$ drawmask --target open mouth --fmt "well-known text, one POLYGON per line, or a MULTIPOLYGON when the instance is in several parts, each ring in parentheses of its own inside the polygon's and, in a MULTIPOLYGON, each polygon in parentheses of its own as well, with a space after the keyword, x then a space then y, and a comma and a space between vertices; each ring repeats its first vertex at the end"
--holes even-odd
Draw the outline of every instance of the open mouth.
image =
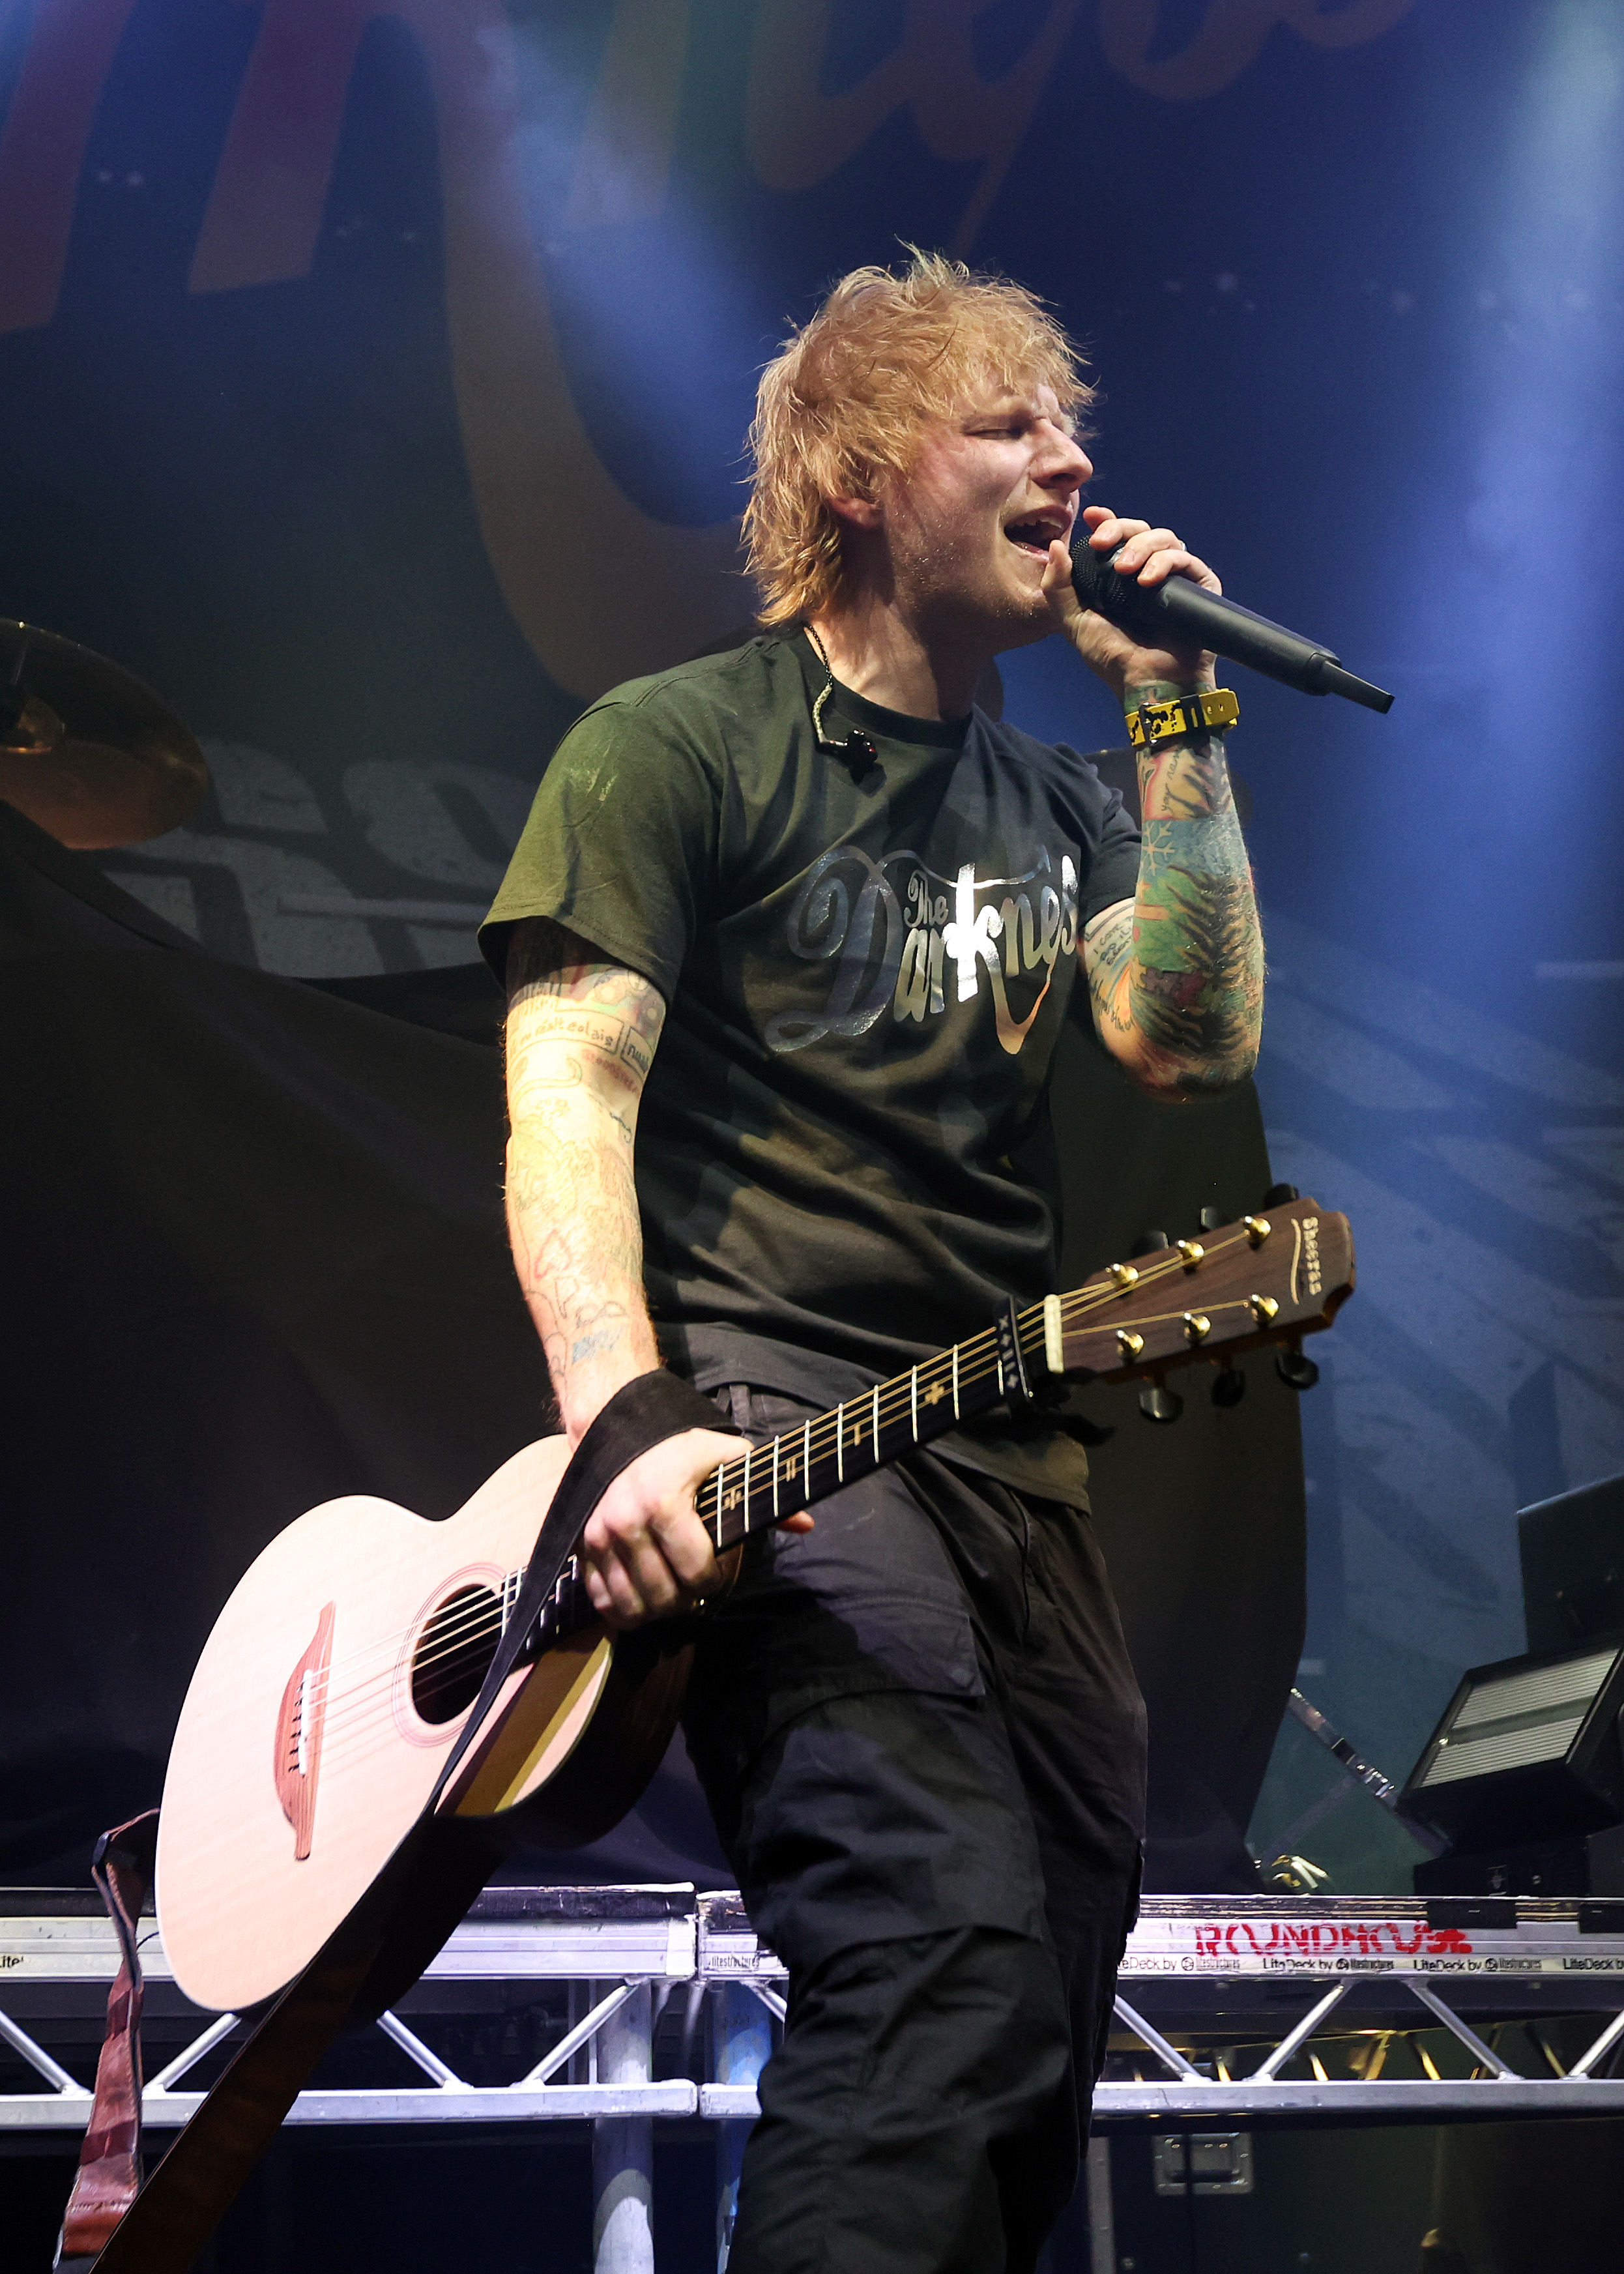
POLYGON ((1034 518, 1008 524, 1004 532, 1007 539, 1021 550, 1041 559, 1047 560, 1049 544, 1056 538, 1064 538, 1066 532, 1064 524, 1045 518, 1034 518))

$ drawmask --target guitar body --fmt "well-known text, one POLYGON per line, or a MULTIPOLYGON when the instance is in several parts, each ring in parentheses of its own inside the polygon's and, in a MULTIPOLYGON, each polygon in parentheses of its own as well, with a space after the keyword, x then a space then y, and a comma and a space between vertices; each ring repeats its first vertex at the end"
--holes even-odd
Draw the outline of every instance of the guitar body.
MULTIPOLYGON (((160 1819, 156 1887, 163 1946, 183 1992, 201 2007, 239 2012, 274 1995, 300 1971, 357 1903, 428 1804, 488 1663, 505 1576, 523 1569, 568 1454, 561 1436, 530 1445, 504 1465, 454 1517, 431 1524, 383 1500, 350 1495, 313 1509, 273 1540, 244 1577, 220 1615, 193 1675, 172 1746, 160 1819)), ((416 1977, 507 1849, 519 1840, 572 1848, 601 1835, 633 1805, 659 1762, 680 1706, 688 1653, 655 1629, 619 1639, 592 1622, 513 1674, 437 1807, 431 1858, 395 1924, 374 2006, 416 1977)))

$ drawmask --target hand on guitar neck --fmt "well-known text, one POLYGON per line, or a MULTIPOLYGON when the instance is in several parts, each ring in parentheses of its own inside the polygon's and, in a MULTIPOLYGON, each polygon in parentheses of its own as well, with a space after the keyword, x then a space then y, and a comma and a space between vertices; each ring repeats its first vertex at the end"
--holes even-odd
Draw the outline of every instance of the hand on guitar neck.
MULTIPOLYGON (((737 1461, 748 1449, 742 1438, 695 1429, 665 1440, 631 1463, 605 1493, 581 1535, 588 1595, 607 1625, 623 1630, 702 1601, 726 1585, 738 1551, 728 1551, 719 1564, 710 1540, 694 1510, 696 1489, 726 1460, 737 1461)), ((809 1530, 814 1519, 806 1514, 789 1519, 787 1529, 809 1530)))
MULTIPOLYGON (((633 1171, 637 1108, 665 1014, 660 994, 641 975, 597 959, 590 944, 541 919, 516 926, 508 951, 508 1080, 510 1126, 507 1202, 509 1231, 522 1286, 545 1352, 564 1428, 573 1447, 618 1388, 661 1362, 643 1296, 642 1241, 633 1171)), ((725 1584, 711 1541, 695 1514, 695 1491, 720 1465, 747 1449, 739 1437, 699 1428, 664 1441, 633 1462, 604 1495, 581 1538, 586 1584, 593 1606, 611 1627, 626 1630, 699 1600, 725 1584)), ((801 1515, 792 1528, 810 1529, 813 1518, 801 1515)))

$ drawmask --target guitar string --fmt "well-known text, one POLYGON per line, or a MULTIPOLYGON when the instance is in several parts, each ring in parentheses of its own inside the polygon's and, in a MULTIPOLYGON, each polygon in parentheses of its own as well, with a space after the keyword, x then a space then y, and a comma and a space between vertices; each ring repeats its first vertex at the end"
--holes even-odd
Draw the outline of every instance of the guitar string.
MULTIPOLYGON (((372 1711, 365 1708, 360 1690, 334 1698, 322 1734, 321 1747, 323 1758, 343 1758, 353 1766, 357 1748, 376 1730, 380 1737, 395 1720, 395 1696, 378 1699, 372 1711)), ((465 1632, 452 1647, 418 1660, 414 1670, 420 1673, 425 1662, 452 1656, 472 1642, 489 1640, 493 1647, 500 1630, 500 1621, 489 1597, 477 1613, 462 1623, 465 1632)), ((596 1615, 578 1579, 569 1588, 562 1618, 557 1622, 553 1640, 575 1630, 596 1615)), ((995 1368, 976 1369, 973 1381, 989 1378, 995 1368)), ((451 1716, 446 1725, 448 1739, 461 1714, 451 1716)), ((391 1668, 391 1674, 404 1675, 405 1668, 391 1668)))
MULTIPOLYGON (((879 1385, 882 1429, 899 1419, 905 1404, 914 1404, 914 1375, 926 1381, 950 1367, 951 1352, 924 1362, 917 1368, 879 1385)), ((987 1329, 959 1346, 963 1358, 976 1354, 967 1371, 960 1366, 961 1387, 975 1387, 997 1371, 996 1329, 987 1329), (982 1344, 989 1345, 988 1367, 980 1363, 982 1344)), ((845 1432, 842 1424, 846 1410, 861 1407, 867 1400, 856 1397, 816 1419, 811 1425, 813 1459, 828 1457, 845 1432)), ((1109 1283, 1095 1290, 1086 1285, 1061 1299, 1063 1313, 1091 1310, 1118 1300, 1127 1291, 1109 1283)), ((700 1485, 697 1496, 714 1501, 719 1481, 730 1468, 742 1465, 742 1458, 719 1465, 700 1485)), ((1188 1269, 1184 1259, 1169 1252, 1169 1261, 1158 1269, 1148 1267, 1139 1276, 1139 1284, 1173 1276, 1174 1268, 1188 1269)), ((1034 1306, 1021 1315, 1026 1338, 1034 1338, 1040 1326, 1041 1306, 1034 1306)), ((1135 1313, 1139 1324, 1155 1323, 1174 1314, 1135 1313)), ((490 1611, 483 1605, 473 1615, 475 1624, 489 1622, 490 1611)), ((769 1485, 752 1484, 751 1502, 769 1491, 769 1485)), ((861 1412, 858 1428, 848 1441, 857 1449, 861 1442, 861 1412)), ((410 1631, 410 1626, 379 1647, 387 1647, 410 1631)), ((1214 1309, 1239 1307, 1237 1303, 1209 1306, 1214 1309)), ((788 1442, 798 1432, 784 1432, 781 1442, 788 1442)), ((763 1445, 754 1449, 759 1453, 769 1449, 763 1445)), ((937 1403, 945 1388, 938 1390, 937 1403)))
MULTIPOLYGON (((391 1654, 389 1668, 380 1669, 380 1678, 392 1678, 400 1645, 423 1621, 416 1617, 405 1626, 361 1650, 331 1661, 323 1679, 328 1689, 365 1659, 391 1654)), ((490 1600, 471 1607, 466 1614, 436 1635, 436 1650, 416 1661, 420 1668, 460 1651, 466 1635, 493 1622, 490 1600)), ((834 1457, 836 1410, 815 1419, 810 1431, 814 1462, 834 1457)), ((969 1388, 992 1377, 996 1365, 961 1368, 961 1386, 969 1388)), ((741 1461, 723 1464, 699 1485, 698 1496, 704 1496, 715 1478, 729 1466, 742 1466, 741 1461)), ((925 1363, 919 1369, 922 1377, 949 1364, 949 1353, 925 1363)), ((905 1402, 898 1397, 890 1412, 884 1409, 883 1385, 883 1422, 894 1419, 905 1402)), ((973 1341, 996 1341, 990 1332, 973 1341)), ((488 1589, 489 1597, 497 1598, 497 1588, 488 1589)), ((358 1693, 354 1688, 345 1694, 351 1698, 358 1693)), ((514 1574, 506 1575, 510 1584, 514 1574)))
MULTIPOLYGON (((330 1669, 326 1683, 321 1749, 324 1760, 343 1752, 352 1758, 354 1742, 395 1723, 398 1683, 465 1650, 476 1634, 500 1637, 500 1623, 488 1600, 436 1638, 437 1648, 416 1659, 409 1670, 398 1652, 389 1666, 350 1688, 335 1691, 335 1669, 330 1669)), ((996 1329, 988 1329, 959 1346, 961 1392, 995 1379, 999 1367, 996 1329)), ((814 1463, 835 1457, 845 1409, 836 1408, 809 1425, 814 1463)), ((882 1386, 882 1429, 907 1408, 900 1384, 882 1386), (885 1389, 895 1389, 888 1411, 885 1389)), ((699 1487, 703 1496, 726 1468, 742 1469, 742 1457, 720 1465, 699 1487)), ((951 1352, 920 1367, 922 1377, 951 1365, 951 1352)), ((851 1401, 861 1410, 868 1406, 868 1399, 851 1401)), ((453 1733, 460 1714, 444 1726, 453 1733)), ((401 1641, 412 1631, 410 1626, 401 1631, 401 1641)))
MULTIPOLYGON (((355 1710, 374 1682, 365 1681, 335 1693, 333 1686, 342 1673, 351 1673, 363 1656, 382 1653, 411 1631, 410 1625, 398 1637, 368 1646, 367 1652, 351 1653, 341 1665, 330 1665, 318 1679, 319 1688, 327 1693, 322 1751, 328 1751, 327 1730, 335 1748, 358 1730, 355 1710)), ((503 1624, 500 1601, 492 1589, 436 1637, 436 1648, 412 1662, 416 1675, 466 1651, 471 1643, 500 1636, 503 1624)), ((990 1329, 959 1346, 960 1359, 976 1354, 968 1369, 960 1366, 960 1388, 975 1388, 997 1372, 997 1333, 990 1329), (983 1355, 990 1356, 991 1364, 980 1363, 983 1355)), ((1119 1302, 1130 1291, 1106 1281, 1096 1286, 1086 1285, 1060 1299, 1064 1320, 1119 1302)), ((913 1404, 914 1381, 912 1373, 880 1386, 878 1404, 882 1434, 913 1404)), ((844 1434, 842 1409, 837 1409, 816 1419, 810 1430, 814 1460, 831 1458, 844 1434)), ((1198 1269, 1174 1249, 1140 1271, 1135 1287, 1198 1269)), ((567 1580, 562 1604, 551 1598, 544 1611, 584 1612, 587 1621, 596 1615, 581 1577, 567 1580)), ((715 1524, 716 1503, 729 1469, 744 1467, 742 1458, 721 1465, 699 1487, 711 1509, 702 1519, 715 1524)), ((949 1352, 917 1368, 921 1379, 929 1379, 945 1369, 951 1357, 949 1352)), ((1204 1254, 1215 1256, 1240 1242, 1239 1228, 1227 1239, 1215 1239, 1204 1254)), ((751 1480, 750 1507, 771 1495, 771 1480, 751 1480)), ((559 1639, 586 1621, 554 1616, 555 1636, 559 1639)), ((1021 1323, 1026 1325, 1026 1341, 1041 1323, 1041 1306, 1030 1306, 1021 1323)), ((1176 1314, 1147 1314, 1134 1311, 1138 1324, 1156 1323, 1176 1314)), ((392 1691, 399 1668, 397 1661, 379 1673, 392 1691)), ((1241 1308, 1240 1298, 1222 1304, 1208 1304, 1208 1311, 1241 1308)), ((861 1410, 858 1430, 850 1442, 861 1447, 861 1410)), ((797 1433, 789 1432, 781 1442, 790 1442, 797 1433)), ((860 1409, 865 1400, 849 1401, 860 1409)))
MULTIPOLYGON (((400 1668, 398 1645, 411 1631, 416 1620, 395 1636, 384 1638, 326 1669, 318 1677, 318 1688, 324 1692, 323 1752, 342 1743, 343 1736, 357 1733, 355 1709, 366 1692, 382 1682, 393 1692, 400 1668), (372 1679, 335 1692, 333 1685, 365 1657, 393 1649, 395 1660, 372 1679)), ((1061 1299, 1062 1319, 1074 1323, 1076 1317, 1122 1301, 1124 1296, 1182 1272, 1194 1277, 1207 1256, 1215 1257, 1238 1245, 1244 1235, 1237 1226, 1227 1238, 1221 1237, 1205 1248, 1203 1258, 1192 1265, 1175 1248, 1139 1269, 1137 1280, 1127 1289, 1109 1281, 1095 1285, 1087 1284, 1061 1299)), ((477 1639, 500 1637, 503 1624, 500 1597, 491 1589, 467 1613, 436 1635, 436 1648, 412 1661, 414 1676, 462 1653, 477 1639)), ((996 1329, 987 1329, 959 1345, 961 1389, 974 1389, 997 1374, 999 1357, 996 1329), (974 1354, 967 1369, 962 1362, 974 1354)), ((817 1418, 809 1427, 814 1461, 835 1457, 844 1434, 847 1410, 842 1406, 817 1418)), ((881 1385, 878 1404, 882 1435, 913 1404, 914 1372, 881 1385)), ((729 1469, 744 1469, 742 1457, 719 1465, 700 1486, 698 1497, 710 1501, 710 1513, 698 1510, 703 1520, 714 1525, 717 1502, 729 1469)), ((914 1370, 922 1380, 933 1378, 950 1365, 951 1351, 914 1370)), ((1031 1306, 1017 1323, 1027 1326, 1023 1343, 1041 1326, 1041 1305, 1031 1306)), ((861 1409, 868 1401, 860 1398, 847 1402, 860 1425, 854 1437, 845 1440, 858 1449, 861 1443, 861 1409)), ((750 1505, 771 1496, 771 1476, 751 1483, 750 1505)), ((1133 1314, 1137 1325, 1160 1324, 1177 1314, 1146 1314, 1136 1308, 1133 1314)), ((579 1577, 567 1583, 567 1597, 578 1598, 587 1592, 579 1577)), ((1222 1304, 1207 1303, 1208 1312, 1244 1307, 1240 1298, 1222 1304)), ((573 1621, 558 1628, 558 1638, 575 1629, 573 1621)), ((779 1442, 789 1442, 801 1432, 786 1432, 779 1442)))
MULTIPOLYGON (((436 1636, 437 1649, 415 1661, 420 1668, 457 1653, 468 1633, 496 1624, 497 1590, 488 1588, 486 1599, 436 1636)), ((838 1436, 854 1450, 861 1447, 861 1431, 855 1437, 840 1423, 852 1418, 838 1407, 814 1419, 809 1429, 813 1463, 835 1457, 838 1436)), ((995 1377, 996 1367, 996 1330, 988 1330, 960 1346, 961 1358, 987 1343, 990 1362, 983 1365, 980 1359, 960 1368, 961 1389, 973 1389, 995 1377)), ((881 1387, 882 1430, 906 1409, 908 1376, 881 1387)), ((730 1468, 742 1468, 742 1458, 722 1464, 701 1482, 696 1497, 715 1501, 714 1483, 730 1468)), ((367 1648, 366 1655, 376 1655, 397 1646, 419 1622, 415 1620, 408 1626, 367 1648)), ((949 1366, 951 1353, 944 1353, 918 1368, 922 1379, 949 1366)), ((352 1653, 343 1662, 343 1670, 350 1671, 365 1653, 352 1653)), ((338 1678, 340 1668, 336 1660, 327 1672, 328 1685, 338 1678)), ((866 1412, 871 1401, 861 1397, 847 1404, 866 1412)), ((753 1481, 751 1502, 754 1508, 764 1488, 753 1481)), ((803 1435, 803 1431, 786 1432, 786 1441, 803 1435)), ((714 1508, 708 1520, 714 1523, 714 1508)))
MULTIPOLYGON (((1093 1287, 1086 1285, 1061 1299, 1063 1320, 1073 1324, 1078 1318, 1118 1302, 1124 1291, 1116 1284, 1103 1283, 1093 1287)), ((880 1404, 885 1418, 881 1428, 899 1418, 904 1394, 913 1389, 912 1374, 900 1377, 893 1383, 882 1385, 880 1404)), ((835 1426, 841 1417, 838 1410, 818 1418, 811 1432, 818 1452, 815 1457, 828 1458, 832 1451, 835 1426)), ((1169 1255, 1159 1269, 1141 1269, 1139 1284, 1173 1276, 1177 1269, 1184 1269, 1184 1259, 1169 1255)), ((921 1380, 929 1380, 936 1371, 946 1371, 953 1354, 950 1351, 917 1369, 921 1380)), ((1023 1352, 1036 1337, 1036 1321, 1041 1318, 1041 1306, 1035 1306, 1026 1313, 1026 1329, 1022 1336, 1023 1352)), ((961 1387, 982 1382, 996 1370, 996 1365, 987 1367, 977 1367, 968 1374, 960 1367, 961 1387)), ((328 1677, 338 1673, 343 1665, 351 1666, 368 1653, 357 1653, 328 1668, 328 1677)), ((750 1497, 752 1506, 759 1497, 767 1498, 771 1490, 770 1482, 757 1487, 753 1489, 750 1497)), ((462 1718, 459 1716, 446 1727, 446 1743, 453 1742, 462 1718)), ((705 1484, 710 1484, 731 1466, 742 1467, 742 1460, 723 1465, 705 1484)), ((1220 1253, 1220 1244, 1216 1240, 1207 1245, 1207 1254, 1220 1253)), ((979 1345, 996 1337, 985 1335, 974 1338, 974 1345, 979 1345)), ((1235 1306, 1207 1303, 1208 1310, 1219 1310, 1235 1306)), ((1223 1242, 1222 1246, 1231 1246, 1238 1243, 1233 1239, 1223 1242)), ((1261 1337, 1266 1340, 1279 1339, 1277 1334, 1261 1337)), ((971 1344, 961 1346, 960 1359, 971 1344)), ((388 1648, 387 1643, 368 1649, 388 1648)), ((786 1433, 790 1439, 801 1433, 786 1433)), ((485 1615, 491 1620, 488 1604, 485 1615)), ((342 1699, 334 1700, 335 1706, 342 1705, 342 1699)), ((323 1743, 323 1757, 328 1750, 323 1743)), ((402 1635, 410 1631, 410 1627, 402 1630, 402 1635)), ((1190 1355, 1193 1358, 1199 1354, 1193 1352, 1190 1355)))
MULTIPOLYGON (((399 1653, 387 1668, 347 1690, 332 1694, 333 1674, 329 1672, 321 1744, 323 1759, 352 1753, 353 1741, 395 1723, 396 1683, 464 1650, 477 1632, 500 1637, 500 1623, 488 1600, 446 1631, 450 1639, 436 1638, 440 1646, 413 1661, 409 1670, 399 1653)), ((996 1377, 996 1332, 988 1330, 960 1348, 961 1354, 985 1342, 991 1362, 960 1367, 960 1389, 974 1388, 996 1377)), ((835 1458, 836 1428, 841 1409, 836 1409, 811 1424, 814 1462, 835 1458)), ((906 1406, 898 1394, 889 1414, 882 1399, 882 1427, 906 1406)), ((921 1368, 921 1374, 950 1363, 950 1353, 921 1368)), ((720 1468, 699 1487, 702 1495, 721 1472, 720 1468)), ((460 1714, 443 1726, 453 1734, 460 1714)), ((742 1469, 742 1458, 720 1465, 742 1469)), ((410 1627, 402 1630, 402 1640, 412 1631, 410 1627)), ((868 1400, 853 1401, 865 1407, 868 1400)))
MULTIPOLYGON (((357 1766, 360 1755, 387 1738, 392 1728, 398 1728, 395 1697, 378 1699, 371 1711, 366 1710, 358 1693, 335 1698, 322 1732, 321 1749, 323 1758, 344 1761, 347 1767, 357 1766)), ((597 1615, 579 1579, 572 1584, 549 1643, 555 1643, 592 1621, 597 1615)), ((480 1642, 488 1639, 493 1648, 500 1632, 500 1622, 486 1604, 480 1642)), ((463 1715, 452 1715, 445 1726, 447 1743, 454 1737, 463 1715)), ((475 1638, 471 1630, 460 1647, 475 1638)))
MULTIPOLYGON (((462 1618, 440 1630, 436 1638, 437 1648, 413 1661, 417 1675, 465 1651, 472 1641, 500 1634, 503 1623, 495 1591, 485 1591, 462 1618)), ((977 1386, 996 1371, 996 1333, 988 1330, 961 1347, 961 1355, 975 1351, 977 1359, 966 1374, 961 1366, 961 1385, 977 1386), (981 1344, 993 1343, 991 1367, 979 1364, 981 1344)), ((911 1374, 881 1386, 878 1399, 881 1432, 900 1419, 905 1389, 911 1407, 914 1384, 911 1374)), ((585 1585, 579 1576, 566 1580, 563 1601, 550 1598, 546 1608, 554 1614, 553 1624, 560 1636, 573 1630, 578 1621, 573 1616, 558 1617, 557 1614, 582 1610, 585 1585)), ((1126 1291, 1108 1283, 1096 1289, 1086 1287, 1062 1299, 1063 1314, 1091 1311, 1119 1299, 1126 1291)), ((820 1418, 813 1426, 814 1458, 826 1458, 845 1431, 836 1426, 844 1419, 838 1410, 820 1418)), ((707 1520, 714 1524, 715 1504, 730 1467, 743 1467, 742 1461, 723 1464, 699 1489, 711 1507, 707 1520)), ((1191 1268, 1184 1258, 1171 1252, 1161 1268, 1140 1272, 1139 1284, 1152 1283, 1191 1268)), ((353 1708, 369 1684, 363 1683, 333 1698, 329 1711, 335 1720, 349 1706, 353 1727, 353 1708)), ((752 1506, 770 1495, 771 1482, 754 1484, 748 1498, 752 1506)), ((944 1367, 944 1357, 920 1367, 920 1374, 927 1379, 944 1367)), ((1135 1312, 1139 1324, 1157 1323, 1173 1314, 1149 1314, 1135 1312)), ((319 1680, 329 1690, 341 1669, 331 1666, 319 1680)), ((1208 1305, 1211 1310, 1240 1308, 1239 1298, 1222 1305, 1208 1305)), ((1237 1242, 1233 1236, 1206 1252, 1215 1254, 1237 1242)), ((343 1670, 352 1671, 361 1653, 350 1653, 343 1670)), ((589 1595, 584 1607, 587 1619, 594 1615, 589 1595)), ((861 1422, 852 1442, 861 1447, 861 1422)))

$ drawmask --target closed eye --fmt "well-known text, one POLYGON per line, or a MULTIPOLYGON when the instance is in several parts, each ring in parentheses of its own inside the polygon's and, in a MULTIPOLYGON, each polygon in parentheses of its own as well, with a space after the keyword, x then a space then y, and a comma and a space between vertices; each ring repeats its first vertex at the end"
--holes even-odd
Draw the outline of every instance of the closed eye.
MULTIPOLYGON (((979 437, 1019 439, 1030 434, 1041 419, 1029 416, 1018 421, 988 425, 967 431, 979 437)), ((1048 421, 1066 439, 1074 440, 1079 431, 1078 421, 1070 412, 1060 412, 1049 416, 1048 421)))

